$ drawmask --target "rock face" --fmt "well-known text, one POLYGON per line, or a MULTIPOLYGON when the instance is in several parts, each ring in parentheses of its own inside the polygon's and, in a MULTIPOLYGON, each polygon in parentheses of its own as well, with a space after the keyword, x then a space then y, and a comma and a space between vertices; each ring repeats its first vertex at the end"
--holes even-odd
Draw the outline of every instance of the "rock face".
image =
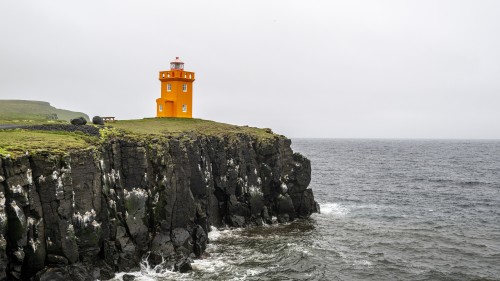
POLYGON ((190 260, 204 254, 211 225, 235 227, 254 226, 272 222, 272 216, 281 222, 307 217, 317 210, 312 191, 306 188, 310 181, 311 168, 309 160, 292 152, 289 140, 281 136, 261 140, 242 134, 232 137, 185 136, 137 141, 116 139, 102 145, 99 151, 91 150, 74 152, 66 156, 44 154, 0 159, 0 280, 104 280, 112 278, 115 272, 137 270, 143 257, 147 257, 150 263, 159 264, 165 258, 165 265, 182 272, 190 270, 190 260))

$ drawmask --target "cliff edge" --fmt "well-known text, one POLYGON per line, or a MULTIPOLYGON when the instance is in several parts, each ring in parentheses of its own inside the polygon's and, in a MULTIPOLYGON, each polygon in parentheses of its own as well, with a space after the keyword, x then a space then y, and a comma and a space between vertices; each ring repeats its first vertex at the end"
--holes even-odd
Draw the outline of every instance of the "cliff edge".
POLYGON ((318 210, 312 191, 308 187, 311 175, 310 161, 290 148, 291 141, 266 129, 233 126, 204 120, 156 119, 117 122, 111 127, 91 127, 99 131, 99 136, 78 132, 66 132, 61 124, 53 131, 48 124, 33 131, 21 130, 0 130, 0 280, 104 280, 112 278, 115 272, 137 270, 142 259, 180 271, 190 270, 190 259, 204 257, 210 226, 242 227, 291 221, 297 218, 306 218, 318 210))

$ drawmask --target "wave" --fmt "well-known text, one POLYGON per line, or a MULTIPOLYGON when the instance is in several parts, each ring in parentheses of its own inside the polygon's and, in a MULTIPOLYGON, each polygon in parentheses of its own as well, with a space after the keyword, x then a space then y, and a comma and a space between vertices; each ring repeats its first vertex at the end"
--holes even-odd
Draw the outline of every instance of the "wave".
POLYGON ((193 264, 192 262, 192 267, 194 271, 201 271, 205 273, 215 273, 229 266, 228 265, 228 264, 221 259, 220 258, 210 257, 211 258, 194 260, 193 264))
POLYGON ((337 203, 321 203, 320 206, 320 210, 322 215, 334 216, 337 217, 343 217, 347 215, 350 211, 348 208, 337 203))
POLYGON ((217 241, 221 239, 229 238, 233 238, 237 236, 240 236, 243 230, 242 228, 238 228, 232 229, 226 228, 222 229, 222 228, 219 229, 214 226, 211 226, 209 231, 208 236, 210 242, 217 241))
MULTIPOLYGON (((156 281, 160 280, 164 281, 169 280, 197 280, 196 275, 214 274, 220 271, 228 271, 228 267, 232 266, 225 261, 223 257, 216 253, 212 255, 205 259, 196 259, 191 263, 193 270, 191 273, 182 273, 176 272, 171 268, 166 267, 166 263, 163 262, 155 266, 151 266, 148 261, 146 255, 142 260, 140 266, 141 267, 140 271, 130 272, 122 272, 116 274, 112 281, 122 281, 125 274, 134 276, 136 281, 156 281)), ((207 246, 207 252, 217 252, 217 241, 240 236, 241 229, 219 229, 211 225, 211 231, 207 234, 210 242, 207 246)), ((257 272, 249 272, 248 275, 253 275, 257 272)))
POLYGON ((151 266, 148 261, 146 255, 142 260, 140 266, 140 271, 132 272, 121 272, 116 274, 112 281, 122 281, 125 274, 126 275, 130 275, 134 276, 136 281, 145 281, 168 280, 181 280, 186 276, 180 273, 172 271, 172 269, 166 268, 164 261, 156 266, 151 266))
POLYGON ((454 184, 462 186, 475 186, 490 185, 494 185, 494 183, 486 181, 467 180, 451 179, 428 178, 427 178, 413 178, 414 181, 423 181, 433 183, 439 183, 443 184, 445 183, 454 184))
MULTIPOLYGON (((385 214, 385 215, 383 213, 394 208, 393 206, 374 204, 352 204, 330 203, 320 203, 320 211, 321 215, 331 216, 336 217, 344 217, 352 213, 361 211, 365 212, 367 211, 380 213, 380 215, 384 216, 390 216, 385 214)), ((396 216, 391 213, 390 215, 391 216, 396 216)))

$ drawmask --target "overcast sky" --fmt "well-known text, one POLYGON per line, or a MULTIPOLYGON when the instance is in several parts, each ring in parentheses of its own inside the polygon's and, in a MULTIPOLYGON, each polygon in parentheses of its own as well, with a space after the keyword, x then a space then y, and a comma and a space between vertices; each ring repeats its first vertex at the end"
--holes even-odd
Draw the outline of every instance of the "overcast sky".
POLYGON ((193 113, 195 117, 228 123, 272 128, 276 132, 294 137, 372 138, 500 138, 500 1, 443 1, 435 0, 354 1, 305 1, 301 0, 267 1, 205 0, 201 1, 131 1, 5 0, 0 2, 0 99, 44 100, 59 108, 85 112, 90 115, 115 116, 121 120, 155 116, 155 99, 161 95, 158 71, 169 69, 169 62, 179 55, 184 62, 186 70, 196 72, 193 113))

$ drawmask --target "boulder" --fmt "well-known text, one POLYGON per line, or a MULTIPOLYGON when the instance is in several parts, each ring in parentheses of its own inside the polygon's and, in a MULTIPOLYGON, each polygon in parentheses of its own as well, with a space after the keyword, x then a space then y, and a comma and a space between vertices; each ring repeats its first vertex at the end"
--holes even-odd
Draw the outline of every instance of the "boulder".
POLYGON ((102 117, 98 116, 94 116, 92 119, 92 123, 96 125, 104 125, 104 121, 102 117))
POLYGON ((178 247, 185 246, 186 248, 190 246, 191 242, 191 238, 189 233, 186 229, 182 228, 177 228, 172 231, 171 238, 174 247, 178 247))
POLYGON ((174 269, 175 271, 179 271, 180 273, 184 273, 188 272, 192 270, 191 260, 188 258, 186 258, 179 261, 175 264, 174 269))
POLYGON ((71 124, 76 125, 84 125, 88 122, 87 121, 84 117, 77 117, 79 118, 71 119, 70 122, 71 124))
POLYGON ((135 280, 135 276, 130 274, 126 274, 122 276, 122 280, 125 281, 131 281, 135 280))
POLYGON ((208 238, 203 228, 199 225, 197 225, 193 232, 194 248, 193 248, 195 256, 199 257, 205 252, 207 241, 208 243, 208 238))
POLYGON ((76 281, 80 281, 95 280, 100 278, 94 274, 93 270, 86 267, 82 264, 78 263, 70 266, 47 267, 37 273, 32 280, 39 281, 65 281, 69 280, 76 281))

